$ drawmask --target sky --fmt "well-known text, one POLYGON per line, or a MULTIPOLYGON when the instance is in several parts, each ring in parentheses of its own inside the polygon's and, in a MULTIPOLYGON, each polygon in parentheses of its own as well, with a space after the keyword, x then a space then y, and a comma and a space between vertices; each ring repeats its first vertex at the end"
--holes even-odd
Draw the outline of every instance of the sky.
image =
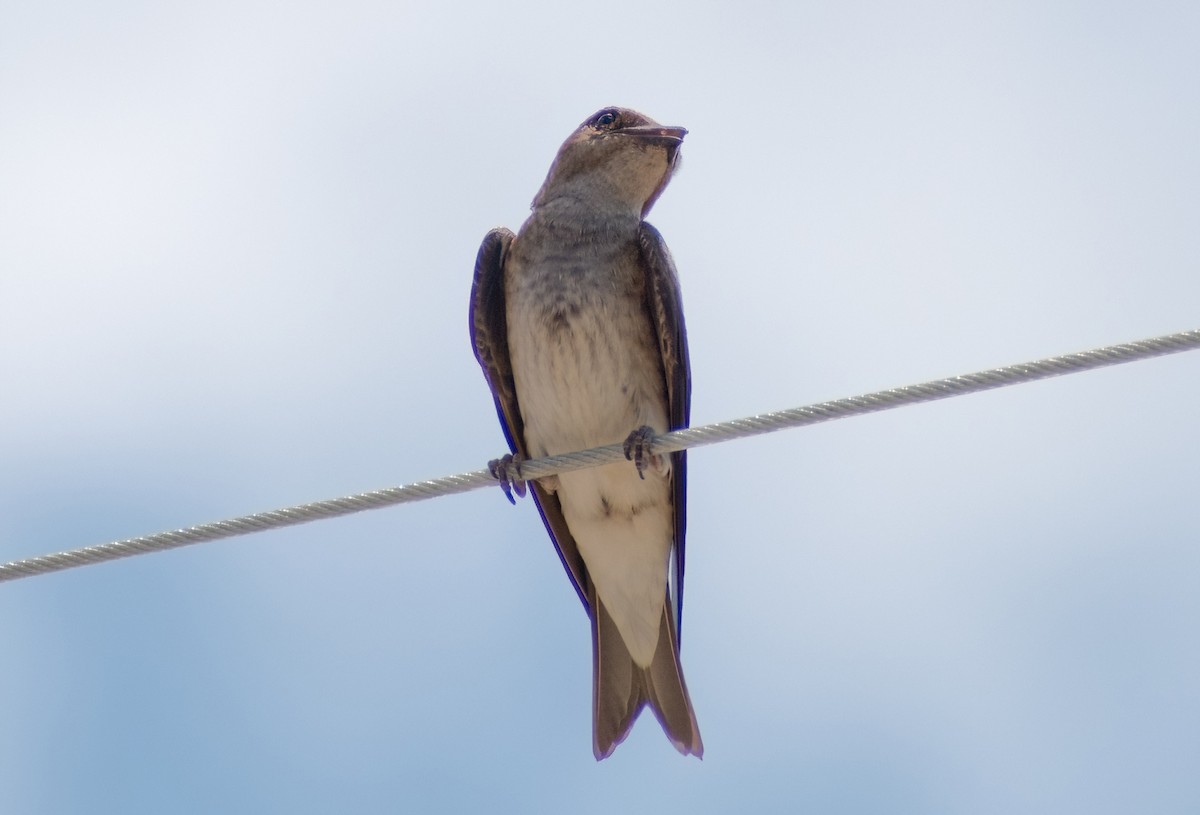
MULTIPOLYGON (((676 256, 690 334, 694 423, 712 422, 1200 326, 1200 7, 1193 3, 420 3, 13 3, 0 7, 0 557, 16 559, 469 470, 504 452, 504 441, 467 335, 473 256, 488 228, 519 226, 560 142, 594 110, 617 103, 689 129, 681 169, 649 215, 676 256)), ((493 489, 0 585, 0 784, 9 813, 612 811, 903 813, 1196 812, 1200 807, 1200 510, 1200 354, 1196 352, 696 450, 691 455, 683 662, 706 749, 703 761, 678 756, 648 714, 607 762, 591 757, 591 655, 587 620, 528 499, 513 508, 493 489)))

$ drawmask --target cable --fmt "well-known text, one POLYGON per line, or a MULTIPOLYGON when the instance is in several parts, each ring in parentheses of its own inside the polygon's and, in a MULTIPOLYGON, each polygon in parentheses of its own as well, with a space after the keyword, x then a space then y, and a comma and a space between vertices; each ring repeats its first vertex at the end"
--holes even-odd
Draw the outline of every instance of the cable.
MULTIPOLYGON (((656 436, 651 449, 654 453, 670 452, 921 403, 1200 348, 1200 329, 1162 336, 846 398, 682 430, 656 436)), ((486 469, 381 490, 274 510, 202 525, 14 561, 0 565, 0 582, 190 545, 468 491, 497 484, 486 469)), ((521 477, 533 479, 625 459, 621 443, 520 463, 521 477)))

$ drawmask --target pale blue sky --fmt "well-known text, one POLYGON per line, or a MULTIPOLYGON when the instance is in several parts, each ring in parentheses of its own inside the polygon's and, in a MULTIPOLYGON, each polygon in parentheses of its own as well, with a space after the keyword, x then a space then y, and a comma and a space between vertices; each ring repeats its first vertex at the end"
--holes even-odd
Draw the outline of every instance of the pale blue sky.
MULTIPOLYGON (((651 215, 677 257, 690 333, 698 424, 1200 326, 1200 11, 1194 3, 621 3, 593 4, 17 3, 0 13, 0 561, 477 468, 504 448, 489 396, 469 348, 465 318, 474 251, 491 226, 518 227, 561 139, 596 108, 619 103, 689 129, 682 169, 651 215)), ((487 491, 0 586, 0 788, 11 813, 507 811, 636 812, 1194 812, 1200 809, 1200 511, 1200 354, 1190 354, 693 452, 684 662, 706 747, 704 762, 679 757, 648 715, 608 762, 591 758, 589 626, 532 508, 487 491)))

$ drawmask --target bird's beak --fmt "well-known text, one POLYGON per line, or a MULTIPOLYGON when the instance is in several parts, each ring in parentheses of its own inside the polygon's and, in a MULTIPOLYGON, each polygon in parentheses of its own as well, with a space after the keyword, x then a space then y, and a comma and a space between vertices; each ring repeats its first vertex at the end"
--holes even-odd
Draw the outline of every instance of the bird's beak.
POLYGON ((678 146, 688 131, 682 127, 674 127, 655 125, 640 125, 620 129, 615 133, 632 136, 651 141, 659 142, 669 146, 678 146))
POLYGON ((657 144, 666 148, 668 163, 673 165, 684 137, 688 132, 685 128, 656 125, 639 125, 620 129, 613 133, 625 136, 631 136, 648 143, 657 144))

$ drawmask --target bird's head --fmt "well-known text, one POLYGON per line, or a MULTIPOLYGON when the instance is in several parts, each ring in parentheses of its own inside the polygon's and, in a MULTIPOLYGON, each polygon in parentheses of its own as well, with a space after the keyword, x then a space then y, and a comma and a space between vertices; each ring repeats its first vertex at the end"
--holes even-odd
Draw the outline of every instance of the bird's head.
POLYGON ((534 209, 559 201, 570 201, 572 206, 582 206, 616 214, 633 214, 643 218, 667 184, 679 160, 679 148, 687 132, 684 128, 664 126, 637 112, 619 107, 609 107, 599 111, 582 123, 560 147, 546 180, 533 202, 534 209))

